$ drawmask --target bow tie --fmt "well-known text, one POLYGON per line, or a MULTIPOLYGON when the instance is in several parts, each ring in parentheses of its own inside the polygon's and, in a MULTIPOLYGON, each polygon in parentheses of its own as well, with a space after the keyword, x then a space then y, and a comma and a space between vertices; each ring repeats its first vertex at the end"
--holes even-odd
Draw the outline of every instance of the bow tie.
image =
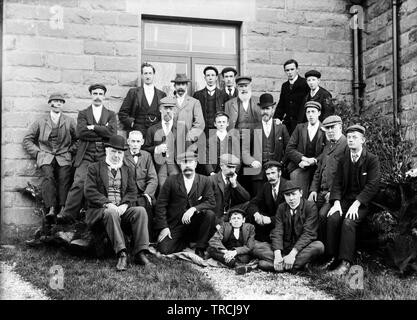
POLYGON ((131 155, 134 157, 139 157, 140 155, 140 153, 136 153, 131 155))

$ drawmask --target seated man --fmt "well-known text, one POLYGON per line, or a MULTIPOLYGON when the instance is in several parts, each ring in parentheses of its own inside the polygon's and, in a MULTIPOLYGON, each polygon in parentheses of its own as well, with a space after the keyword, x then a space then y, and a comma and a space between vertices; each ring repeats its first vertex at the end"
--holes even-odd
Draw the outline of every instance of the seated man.
POLYGON ((159 231, 158 242, 158 250, 163 254, 168 254, 181 251, 186 248, 190 241, 196 241, 196 246, 195 253, 201 257, 205 257, 205 250, 208 245, 208 241, 214 233, 215 229, 215 213, 212 211, 215 207, 215 200, 211 183, 208 177, 201 175, 195 173, 197 162, 197 156, 191 151, 178 155, 177 160, 181 168, 181 174, 168 177, 161 190, 158 197, 155 209, 155 230, 159 231))
POLYGON ((238 209, 232 209, 228 211, 229 222, 225 222, 209 241, 208 252, 212 258, 221 262, 232 268, 236 268, 237 273, 242 274, 248 271, 244 266, 246 264, 250 261, 250 254, 254 245, 255 230, 253 225, 245 222, 245 211, 238 209))
POLYGON ((226 220, 227 211, 232 208, 236 209, 237 208, 245 210, 250 199, 250 195, 240 184, 237 180, 237 176, 236 169, 240 162, 238 158, 231 154, 223 154, 220 158, 220 163, 221 171, 214 175, 210 176, 213 187, 216 205, 215 209, 216 219, 216 226, 218 229, 222 223, 226 220))
POLYGON ((274 271, 281 272, 285 270, 302 270, 308 263, 312 261, 324 252, 324 246, 321 241, 316 241, 317 235, 318 221, 317 208, 313 202, 303 199, 301 189, 294 181, 288 181, 282 189, 286 202, 280 205, 275 217, 275 227, 271 232, 272 245, 269 246, 268 250, 264 250, 262 255, 257 255, 255 250, 253 254, 259 258, 259 268, 268 271, 274 271))
POLYGON ((246 221, 255 225, 256 234, 255 237, 256 242, 255 246, 257 250, 262 250, 263 242, 267 243, 271 243, 270 234, 275 225, 275 221, 274 217, 277 211, 278 205, 284 201, 282 193, 282 187, 286 180, 281 177, 282 170, 281 172, 282 164, 276 161, 272 160, 264 164, 264 171, 268 181, 259 189, 256 197, 251 200, 247 210, 248 213, 246 221))
POLYGON ((359 125, 353 125, 346 130, 348 148, 345 152, 343 157, 339 160, 335 178, 330 194, 330 201, 333 205, 330 209, 327 216, 327 241, 326 252, 332 259, 328 265, 329 269, 333 268, 340 262, 339 266, 332 273, 336 275, 342 275, 349 271, 352 262, 354 257, 356 237, 356 229, 366 216, 368 212, 368 204, 377 193, 379 189, 379 182, 381 177, 379 161, 377 157, 364 148, 365 138, 365 128, 359 125))
POLYGON ((158 184, 158 180, 157 176, 151 155, 147 151, 141 150, 141 148, 144 142, 143 136, 141 131, 130 131, 127 141, 130 150, 125 151, 124 164, 130 167, 134 173, 134 179, 137 189, 137 205, 145 208, 148 214, 148 229, 150 234, 150 238, 152 241, 152 224, 153 218, 152 211, 152 207, 155 202, 155 194, 158 184))
POLYGON ((135 263, 146 265, 151 264, 145 255, 149 246, 148 219, 146 211, 143 207, 133 207, 132 205, 136 202, 137 196, 137 191, 133 178, 134 176, 129 167, 123 165, 124 151, 126 150, 124 137, 116 135, 109 138, 109 143, 105 143, 106 158, 89 166, 84 191, 88 206, 85 219, 88 227, 104 226, 108 236, 118 257, 118 262, 116 267, 117 271, 122 271, 126 270, 127 264, 127 252, 124 235, 122 228, 128 227, 133 236, 132 240, 133 248, 132 252, 135 258, 135 263))

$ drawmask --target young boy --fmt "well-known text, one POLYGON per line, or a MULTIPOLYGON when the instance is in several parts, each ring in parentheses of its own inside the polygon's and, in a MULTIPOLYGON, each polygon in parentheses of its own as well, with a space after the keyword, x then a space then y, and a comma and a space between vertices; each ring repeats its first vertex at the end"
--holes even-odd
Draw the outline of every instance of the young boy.
POLYGON ((249 266, 245 265, 250 261, 250 254, 254 246, 255 228, 252 224, 245 223, 245 212, 240 209, 231 209, 229 212, 229 222, 226 222, 220 227, 209 241, 208 253, 209 253, 211 257, 225 264, 230 268, 234 268, 238 274, 243 274, 251 270, 253 266, 249 266))

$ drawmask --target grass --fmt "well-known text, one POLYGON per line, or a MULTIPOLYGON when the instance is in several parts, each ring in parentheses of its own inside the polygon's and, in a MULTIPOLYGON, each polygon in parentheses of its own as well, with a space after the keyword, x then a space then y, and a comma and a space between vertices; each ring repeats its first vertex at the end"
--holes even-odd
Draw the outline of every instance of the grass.
POLYGON ((220 295, 201 272, 192 268, 188 263, 174 260, 150 258, 157 266, 151 267, 146 267, 135 265, 130 265, 127 271, 120 273, 115 271, 116 258, 102 259, 98 260, 82 257, 72 256, 62 250, 52 247, 28 248, 23 245, 19 245, 12 249, 0 248, 1 260, 15 265, 14 271, 38 288, 43 289, 46 294, 53 299, 66 300, 146 300, 150 299, 185 300, 189 299, 196 300, 216 300, 221 299, 220 295), (51 276, 48 271, 55 265, 63 266, 64 273, 64 289, 56 290, 50 288, 49 283, 51 276))

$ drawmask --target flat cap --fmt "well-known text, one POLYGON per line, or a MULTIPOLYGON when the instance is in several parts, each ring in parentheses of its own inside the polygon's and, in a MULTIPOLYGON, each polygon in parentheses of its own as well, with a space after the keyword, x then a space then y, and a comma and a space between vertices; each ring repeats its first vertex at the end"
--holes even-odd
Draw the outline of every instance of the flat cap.
POLYGON ((177 156, 177 161, 178 163, 183 162, 187 160, 193 160, 197 161, 197 154, 191 151, 187 151, 187 152, 182 153, 178 155, 177 156))
POLYGON ((227 212, 228 219, 230 220, 230 218, 233 214, 238 213, 242 215, 244 219, 246 217, 246 213, 245 211, 241 209, 236 208, 234 209, 229 209, 227 212))
POLYGON ((346 133, 358 131, 357 132, 363 133, 361 134, 365 135, 365 131, 366 131, 364 127, 358 124, 354 124, 356 125, 353 125, 347 128, 346 133))
POLYGON ((321 111, 322 106, 321 105, 319 102, 315 101, 307 101, 305 104, 304 108, 306 109, 309 108, 315 108, 319 111, 321 111))
POLYGON ((282 168, 282 163, 279 162, 275 160, 270 160, 266 162, 263 166, 264 171, 272 167, 277 167, 280 171, 282 168))
POLYGON ((216 118, 220 116, 225 116, 229 119, 230 118, 228 114, 226 112, 222 111, 218 111, 217 113, 216 111, 215 118, 216 118))
POLYGON ((171 97, 167 96, 167 97, 162 98, 159 103, 159 106, 168 107, 175 107, 177 102, 176 103, 176 99, 173 97, 171 97))
POLYGON ((236 69, 235 69, 232 67, 225 67, 221 72, 221 73, 224 77, 224 74, 231 71, 233 72, 236 77, 237 73, 236 69))
POLYGON ((49 98, 48 103, 53 100, 60 100, 64 102, 65 104, 65 100, 62 94, 60 93, 52 93, 49 98))
POLYGON ((290 180, 287 180, 285 184, 284 184, 282 189, 282 193, 285 194, 289 193, 295 190, 301 190, 299 184, 294 181, 290 180))
POLYGON ((236 166, 240 165, 240 160, 235 155, 231 154, 222 154, 220 157, 220 164, 225 164, 229 166, 236 166))
POLYGON ((247 84, 252 82, 252 78, 249 76, 238 76, 235 81, 238 86, 238 84, 242 84, 246 83, 247 84))
POLYGON ((107 90, 104 84, 97 83, 97 84, 90 85, 88 89, 91 94, 92 90, 99 89, 105 90, 104 91, 105 94, 107 90))
POLYGON ((324 119, 324 122, 323 120, 322 124, 324 127, 328 127, 332 126, 336 124, 342 124, 342 120, 339 116, 335 115, 331 115, 324 119))
POLYGON ((212 66, 208 66, 204 68, 203 73, 205 75, 207 70, 213 70, 216 74, 217 75, 219 74, 218 69, 216 67, 212 66))
POLYGON ((310 70, 305 73, 305 77, 306 79, 311 76, 319 78, 321 78, 321 73, 319 71, 315 70, 310 70))

